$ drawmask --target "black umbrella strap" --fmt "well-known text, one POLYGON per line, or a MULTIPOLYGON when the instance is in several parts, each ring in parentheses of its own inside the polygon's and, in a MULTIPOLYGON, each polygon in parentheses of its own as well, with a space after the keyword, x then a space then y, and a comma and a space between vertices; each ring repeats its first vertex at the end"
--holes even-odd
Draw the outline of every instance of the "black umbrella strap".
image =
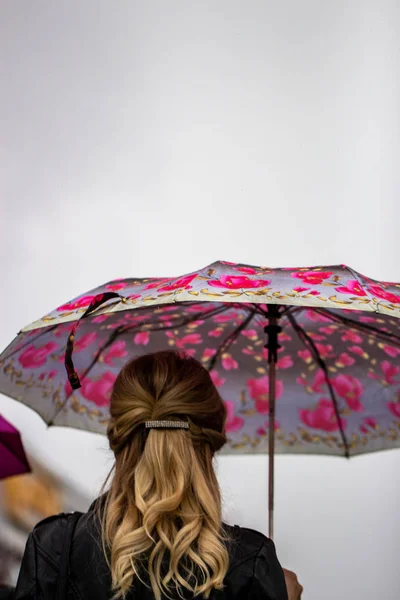
POLYGON ((75 336, 77 330, 82 320, 87 317, 107 301, 118 297, 122 302, 126 302, 126 299, 115 292, 107 292, 96 296, 95 296, 90 304, 79 320, 75 323, 69 335, 65 353, 65 365, 70 385, 73 390, 81 388, 81 385, 79 377, 75 370, 72 358, 75 336))

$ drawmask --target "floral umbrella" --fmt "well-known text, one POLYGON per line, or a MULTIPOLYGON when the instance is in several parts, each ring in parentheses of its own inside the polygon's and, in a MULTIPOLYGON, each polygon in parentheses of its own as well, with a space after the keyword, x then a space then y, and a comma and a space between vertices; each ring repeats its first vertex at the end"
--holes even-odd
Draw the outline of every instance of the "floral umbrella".
POLYGON ((108 415, 108 404, 112 386, 121 367, 129 359, 140 354, 170 347, 184 351, 200 360, 209 370, 226 403, 228 412, 227 430, 229 439, 224 452, 269 452, 270 530, 272 534, 273 476, 273 452, 351 455, 400 446, 400 285, 371 280, 344 266, 286 269, 275 269, 219 262, 197 272, 177 278, 117 280, 102 286, 65 304, 23 330, 0 356, 0 391, 26 404, 38 412, 48 424, 70 426, 104 433, 108 415), (65 379, 65 361, 71 384, 65 379))

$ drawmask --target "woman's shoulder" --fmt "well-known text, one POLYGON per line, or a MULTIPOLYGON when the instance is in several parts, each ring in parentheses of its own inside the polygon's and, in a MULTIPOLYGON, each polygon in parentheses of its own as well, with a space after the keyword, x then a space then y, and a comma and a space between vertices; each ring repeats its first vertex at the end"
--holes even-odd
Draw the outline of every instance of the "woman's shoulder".
POLYGON ((235 526, 237 527, 228 527, 228 536, 232 541, 230 545, 230 565, 226 579, 226 598, 250 598, 254 600, 271 598, 282 600, 288 600, 284 575, 276 555, 274 543, 261 532, 249 528, 235 526))
POLYGON ((224 528, 228 535, 232 563, 242 562, 246 557, 250 558, 259 554, 265 549, 269 548, 274 549, 274 545, 272 541, 261 532, 250 528, 238 526, 232 526, 224 524, 224 528))
POLYGON ((63 544, 67 529, 77 529, 79 524, 87 523, 90 513, 73 512, 69 513, 62 513, 48 517, 37 523, 33 530, 31 535, 36 545, 40 546, 41 548, 58 550, 63 544))

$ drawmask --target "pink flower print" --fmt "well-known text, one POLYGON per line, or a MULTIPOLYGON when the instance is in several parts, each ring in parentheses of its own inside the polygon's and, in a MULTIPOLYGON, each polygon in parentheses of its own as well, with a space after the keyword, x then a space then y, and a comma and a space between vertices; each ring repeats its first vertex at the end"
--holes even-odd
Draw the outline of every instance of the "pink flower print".
POLYGON ((193 348, 189 349, 183 349, 183 351, 182 351, 184 356, 193 357, 195 356, 196 352, 197 351, 193 348))
POLYGON ((386 360, 381 363, 381 368, 385 378, 386 383, 389 385, 393 385, 399 382, 394 379, 394 377, 400 372, 400 368, 399 366, 395 366, 391 363, 390 362, 386 360))
POLYGON ((331 319, 325 316, 320 314, 312 309, 308 309, 305 313, 306 317, 313 322, 326 323, 326 322, 331 323, 331 319))
MULTIPOLYGON (((269 421, 266 421, 264 427, 260 427, 256 430, 256 434, 259 436, 266 436, 269 429, 269 421)), ((276 432, 280 430, 280 426, 279 422, 275 420, 274 425, 274 429, 276 432)))
POLYGON ((111 291, 116 292, 122 289, 124 289, 127 285, 127 283, 123 282, 114 282, 109 284, 108 284, 105 286, 107 290, 111 291))
POLYGON ((225 383, 226 379, 221 377, 220 377, 219 373, 215 370, 211 370, 213 371, 210 371, 210 376, 215 386, 218 387, 222 386, 225 383))
POLYGON ((211 337, 217 338, 220 337, 223 332, 223 329, 220 327, 218 327, 213 330, 209 331, 208 336, 211 337))
POLYGON ((383 348, 384 352, 389 356, 393 358, 396 358, 400 353, 400 349, 396 347, 392 346, 384 345, 383 348))
POLYGON ((252 356, 255 355, 255 351, 249 348, 243 348, 242 351, 242 353, 248 355, 252 356))
POLYGON ((204 324, 205 322, 205 320, 203 319, 199 319, 195 321, 194 321, 188 325, 188 328, 190 328, 194 329, 204 324))
POLYGON ((176 344, 177 348, 183 348, 187 345, 191 345, 200 344, 202 343, 202 339, 200 334, 196 333, 192 333, 185 336, 179 339, 177 339, 176 344))
POLYGON ((400 302, 400 296, 387 291, 381 287, 380 286, 372 285, 369 289, 370 293, 374 296, 381 299, 385 300, 390 303, 393 304, 399 304, 400 302))
POLYGON ((103 315, 99 315, 93 318, 92 317, 92 322, 97 324, 101 323, 105 321, 109 318, 110 315, 106 314, 101 314, 103 315))
MULTIPOLYGON (((248 379, 247 384, 250 396, 255 402, 255 407, 258 413, 263 414, 267 414, 269 410, 269 376, 264 376, 256 379, 248 379)), ((276 382, 276 399, 279 399, 283 392, 284 387, 282 381, 278 380, 276 382)))
POLYGON ((313 384, 310 388, 316 393, 321 393, 327 389, 327 381, 326 376, 323 370, 319 369, 315 374, 314 376, 314 380, 313 384))
POLYGON ((335 363, 337 367, 344 367, 353 365, 355 363, 355 359, 348 354, 346 353, 341 353, 335 363))
POLYGON ((298 352, 298 356, 304 360, 305 362, 309 362, 311 359, 311 353, 309 350, 305 349, 306 350, 299 350, 298 352))
POLYGON ((328 344, 329 345, 325 345, 317 343, 316 342, 316 347, 322 359, 323 358, 324 359, 328 357, 332 356, 333 348, 333 346, 328 344))
POLYGON ((347 282, 347 286, 340 286, 334 289, 336 291, 342 294, 346 294, 354 296, 364 297, 368 294, 364 291, 360 283, 356 280, 350 280, 347 282))
POLYGON ((365 434, 369 433, 370 429, 375 430, 378 426, 376 420, 372 417, 367 417, 363 419, 363 423, 360 427, 360 431, 365 434))
POLYGON ((180 278, 176 280, 172 280, 171 283, 164 285, 157 290, 160 292, 169 292, 174 291, 180 289, 191 289, 191 282, 196 278, 196 274, 193 274, 180 278))
POLYGON ((240 333, 244 336, 251 340, 257 340, 258 336, 257 331, 254 329, 250 329, 252 330, 244 330, 240 333))
POLYGON ((306 284, 316 285, 321 284, 327 279, 329 279, 333 274, 332 272, 316 271, 307 271, 305 272, 303 271, 301 272, 292 273, 291 276, 295 278, 300 279, 306 284))
POLYGON ((238 267, 234 269, 238 271, 244 273, 248 275, 255 275, 257 272, 255 268, 249 267, 244 266, 242 267, 238 267))
MULTIPOLYGON (((363 316, 359 318, 360 322, 362 322, 368 324, 376 324, 376 319, 375 317, 363 316)), ((344 312, 343 310, 342 312, 344 312)))
POLYGON ((119 320, 105 326, 106 329, 109 330, 114 330, 126 324, 124 319, 119 319, 119 320))
POLYGON ((299 386, 300 385, 306 386, 307 384, 307 380, 304 374, 302 374, 302 375, 296 378, 296 382, 299 386))
POLYGON ((375 428, 377 427, 377 421, 372 417, 365 417, 363 420, 364 422, 368 427, 375 428))
POLYGON ((162 325, 167 328, 168 327, 172 327, 173 325, 173 321, 167 320, 169 319, 165 317, 161 317, 160 320, 162 319, 162 325))
MULTIPOLYGON (((199 309, 198 303, 192 306, 188 305, 185 308, 185 312, 188 313, 198 313, 200 317, 201 316, 208 316, 208 313, 213 311, 214 307, 216 306, 212 303, 209 305, 213 307, 211 311, 199 309)), ((171 306, 167 306, 162 310, 177 310, 176 304, 171 306)))
MULTIPOLYGON (((163 306, 162 309, 163 312, 173 312, 177 310, 177 309, 176 305, 166 305, 168 306, 163 306)), ((196 307, 187 307, 186 311, 189 312, 198 312, 198 308, 196 307)))
MULTIPOLYGON (((322 397, 314 408, 310 409, 299 409, 299 416, 302 422, 308 427, 328 432, 333 432, 338 431, 340 427, 332 401, 322 397)), ((346 421, 342 418, 340 418, 340 423, 343 429, 347 426, 346 421)))
POLYGON ((233 401, 225 401, 225 405, 227 410, 227 417, 225 425, 226 432, 235 432, 239 430, 243 427, 244 423, 244 419, 236 415, 235 414, 235 406, 233 401))
POLYGON ((21 354, 18 359, 19 362, 23 368, 37 368, 42 366, 46 364, 47 359, 50 354, 58 348, 57 344, 53 342, 49 342, 42 346, 36 347, 33 345, 28 346, 21 354))
POLYGON ((394 416, 395 417, 400 419, 400 402, 398 401, 396 402, 389 402, 387 405, 390 411, 394 416))
POLYGON ((56 376, 58 372, 56 370, 52 370, 48 373, 47 377, 49 380, 52 379, 56 376))
POLYGON ((356 378, 349 375, 340 374, 336 378, 332 380, 333 387, 338 396, 344 399, 351 410, 357 412, 363 412, 364 407, 360 400, 363 393, 363 387, 360 381, 356 378))
POLYGON ((279 334, 279 339, 281 342, 288 341, 292 341, 292 337, 283 331, 283 332, 279 334))
POLYGON ((217 323, 223 323, 232 321, 238 318, 238 313, 234 312, 236 313, 221 314, 214 317, 214 322, 217 323))
POLYGON ((278 359, 277 363, 277 367, 280 369, 284 369, 291 368, 293 365, 293 361, 291 356, 289 355, 285 355, 278 359))
POLYGON ((108 406, 112 390, 116 379, 116 375, 110 372, 106 372, 98 379, 94 381, 85 378, 82 382, 82 386, 80 390, 82 396, 99 407, 108 406))
POLYGON ((361 347, 356 345, 354 346, 349 347, 349 351, 360 356, 363 356, 364 352, 364 349, 361 347))
POLYGON ((313 340, 318 341, 322 341, 326 340, 326 336, 324 335, 319 334, 315 333, 309 333, 309 335, 313 340))
MULTIPOLYGON (((67 323, 62 325, 58 325, 56 330, 54 331, 54 335, 57 337, 62 337, 66 336, 67 338, 68 334, 70 334, 74 324, 75 323, 67 323)), ((34 329, 33 333, 38 333, 34 329)))
POLYGON ((265 287, 271 283, 269 280, 251 279, 246 276, 222 275, 219 280, 211 280, 208 282, 210 286, 235 290, 244 288, 247 289, 252 289, 265 287))
MULTIPOLYGON (((279 431, 280 429, 280 424, 276 419, 274 422, 274 429, 275 431, 279 431)), ((269 428, 269 421, 268 419, 265 423, 265 426, 268 431, 269 428)))
POLYGON ((166 322, 170 322, 171 316, 172 315, 161 315, 160 318, 161 321, 166 322))
POLYGON ((133 340, 135 345, 141 345, 145 346, 148 345, 148 344, 150 340, 150 336, 148 331, 141 331, 143 332, 139 332, 134 336, 133 340))
POLYGON ((156 288, 159 286, 166 284, 172 280, 172 278, 158 278, 153 280, 144 287, 145 290, 148 290, 156 288))
POLYGON ((212 358, 216 353, 216 349, 209 348, 205 348, 203 354, 203 359, 205 359, 212 358))
POLYGON ((335 332, 336 328, 335 326, 325 326, 319 328, 319 331, 325 335, 331 335, 335 332))
POLYGON ((353 344, 358 344, 362 343, 363 339, 359 334, 354 331, 350 329, 349 329, 341 336, 342 341, 349 341, 355 343, 353 344))
POLYGON ((87 308, 91 303, 94 300, 95 296, 91 295, 87 295, 89 296, 84 296, 61 306, 56 310, 59 311, 71 311, 76 310, 82 308, 87 308))
POLYGON ((238 362, 232 358, 232 356, 228 354, 224 354, 222 358, 222 366, 226 371, 238 369, 238 362))
POLYGON ((116 340, 113 344, 106 352, 103 356, 104 363, 110 366, 112 365, 114 359, 119 359, 124 358, 128 355, 128 351, 126 349, 126 342, 122 340, 116 340))
POLYGON ((298 293, 302 293, 302 292, 310 290, 310 289, 311 288, 307 287, 298 286, 293 288, 293 291, 298 293))
POLYGON ((74 352, 80 352, 84 350, 94 342, 97 338, 97 333, 95 332, 89 332, 76 339, 74 343, 74 352))

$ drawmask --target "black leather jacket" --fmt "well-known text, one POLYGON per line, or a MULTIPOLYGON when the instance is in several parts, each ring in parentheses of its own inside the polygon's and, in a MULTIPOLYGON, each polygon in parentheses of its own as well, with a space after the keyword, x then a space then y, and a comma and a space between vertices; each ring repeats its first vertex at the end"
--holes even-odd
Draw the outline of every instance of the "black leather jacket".
MULTIPOLYGON (((276 556, 274 544, 260 533, 249 529, 226 526, 232 540, 230 547, 231 564, 225 580, 224 591, 214 591, 209 600, 288 600, 283 571, 276 556)), ((28 538, 15 595, 16 600, 55 600, 57 596, 57 582, 67 525, 72 516, 64 514, 46 519, 37 525, 28 538)), ((69 567, 66 598, 71 599, 108 600, 113 597, 110 590, 111 578, 101 547, 98 525, 92 508, 86 513, 81 515, 77 522, 69 552, 69 567)), ((137 581, 126 600, 155 600, 152 591, 143 584, 137 581)))

